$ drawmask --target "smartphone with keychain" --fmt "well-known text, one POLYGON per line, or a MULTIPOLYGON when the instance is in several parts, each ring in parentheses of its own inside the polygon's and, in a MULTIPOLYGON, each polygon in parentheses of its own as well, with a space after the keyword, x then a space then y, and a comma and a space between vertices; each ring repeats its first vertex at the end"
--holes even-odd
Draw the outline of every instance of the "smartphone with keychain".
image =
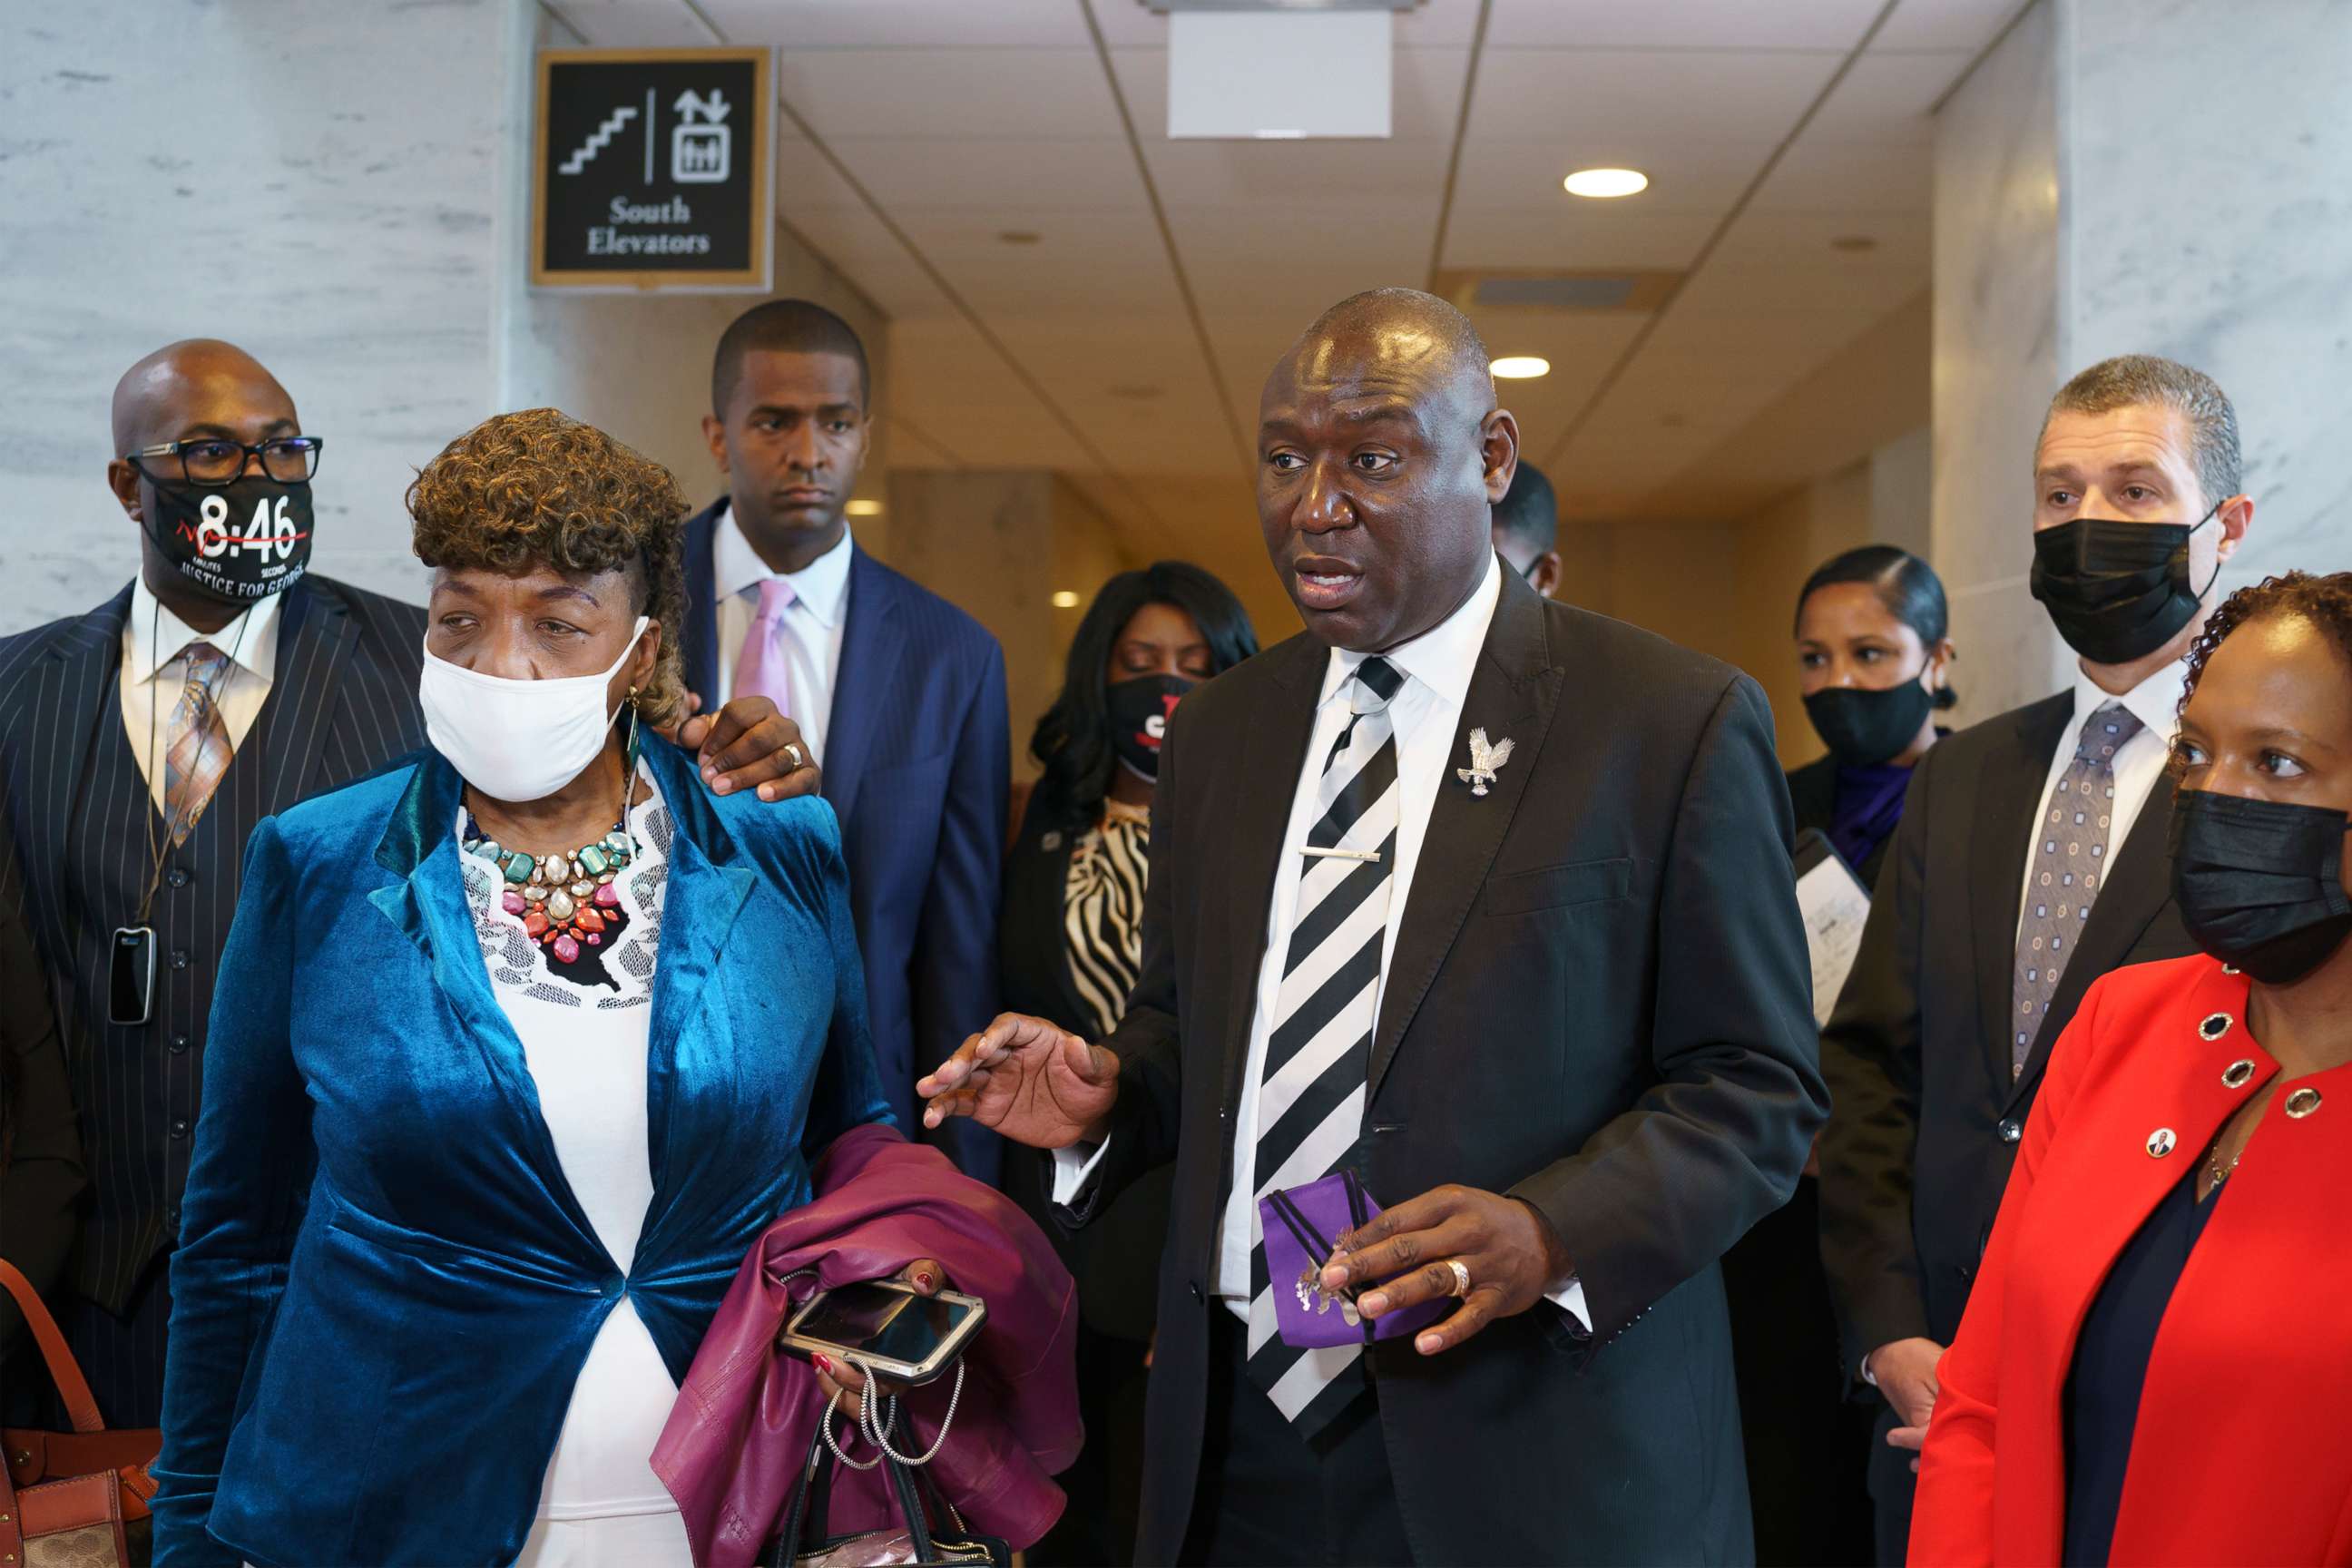
POLYGON ((946 1289, 927 1297, 901 1280, 871 1280, 818 1291, 792 1316, 777 1342, 781 1348, 808 1357, 819 1355, 865 1367, 886 1380, 908 1386, 928 1384, 950 1368, 986 1320, 986 1306, 982 1299, 946 1289))

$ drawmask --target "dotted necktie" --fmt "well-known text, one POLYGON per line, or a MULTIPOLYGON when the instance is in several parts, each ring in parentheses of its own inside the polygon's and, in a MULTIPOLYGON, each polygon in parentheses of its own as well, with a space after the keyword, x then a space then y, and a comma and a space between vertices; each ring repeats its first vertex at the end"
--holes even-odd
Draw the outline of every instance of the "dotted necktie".
POLYGON ((2111 840, 2115 790, 2114 760, 2119 749, 2143 728, 2141 721, 2116 703, 2103 704, 2084 722, 2073 757, 2051 797, 2032 847, 2032 870, 2013 960, 2011 1079, 2021 1076, 2067 962, 2102 883, 2111 840))

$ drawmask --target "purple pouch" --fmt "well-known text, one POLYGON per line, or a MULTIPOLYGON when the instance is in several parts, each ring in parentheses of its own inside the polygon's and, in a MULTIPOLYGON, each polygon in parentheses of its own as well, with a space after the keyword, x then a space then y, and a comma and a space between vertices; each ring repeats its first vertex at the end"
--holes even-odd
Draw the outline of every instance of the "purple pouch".
POLYGON ((1320 1271, 1332 1252, 1331 1238, 1361 1226, 1381 1212, 1353 1170, 1345 1167, 1310 1184, 1270 1193, 1258 1202, 1268 1273, 1280 1339, 1296 1348, 1328 1348, 1409 1335, 1443 1317, 1454 1302, 1443 1298, 1368 1321, 1358 1313, 1349 1291, 1333 1298, 1320 1288, 1320 1271))

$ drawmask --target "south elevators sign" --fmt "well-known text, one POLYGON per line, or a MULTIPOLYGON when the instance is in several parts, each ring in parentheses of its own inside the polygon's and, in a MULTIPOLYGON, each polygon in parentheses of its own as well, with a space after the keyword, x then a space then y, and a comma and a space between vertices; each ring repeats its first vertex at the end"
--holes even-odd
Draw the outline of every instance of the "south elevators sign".
POLYGON ((541 54, 534 155, 530 281, 541 287, 768 290, 772 271, 770 55, 765 49, 584 50, 547 50, 541 54))

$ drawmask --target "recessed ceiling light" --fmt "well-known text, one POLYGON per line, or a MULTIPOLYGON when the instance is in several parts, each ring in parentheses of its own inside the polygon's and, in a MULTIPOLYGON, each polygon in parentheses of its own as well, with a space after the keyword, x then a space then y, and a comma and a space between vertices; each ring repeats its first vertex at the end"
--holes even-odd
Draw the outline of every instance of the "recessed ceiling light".
POLYGON ((1076 608, 1080 602, 1080 596, 1076 592, 1066 589, 1055 592, 1052 595, 1051 602, 1055 607, 1062 609, 1076 608))
POLYGON ((1611 198, 1626 196, 1643 192, 1650 183, 1646 175, 1635 170, 1616 168, 1596 168, 1578 171, 1568 175, 1563 182, 1564 187, 1570 194, 1590 198, 1611 198))
POLYGON ((1002 243, 1013 246, 1033 246, 1041 243, 1042 235, 1036 231, 1019 229, 1008 229, 998 232, 997 238, 1002 243))
POLYGON ((1547 375, 1551 366, 1547 359, 1532 355, 1511 355, 1492 360, 1489 368, 1495 376, 1507 379, 1531 379, 1547 375))
POLYGON ((884 510, 883 503, 878 500, 863 499, 855 499, 848 501, 845 508, 845 514, 854 517, 867 517, 880 515, 884 510))

